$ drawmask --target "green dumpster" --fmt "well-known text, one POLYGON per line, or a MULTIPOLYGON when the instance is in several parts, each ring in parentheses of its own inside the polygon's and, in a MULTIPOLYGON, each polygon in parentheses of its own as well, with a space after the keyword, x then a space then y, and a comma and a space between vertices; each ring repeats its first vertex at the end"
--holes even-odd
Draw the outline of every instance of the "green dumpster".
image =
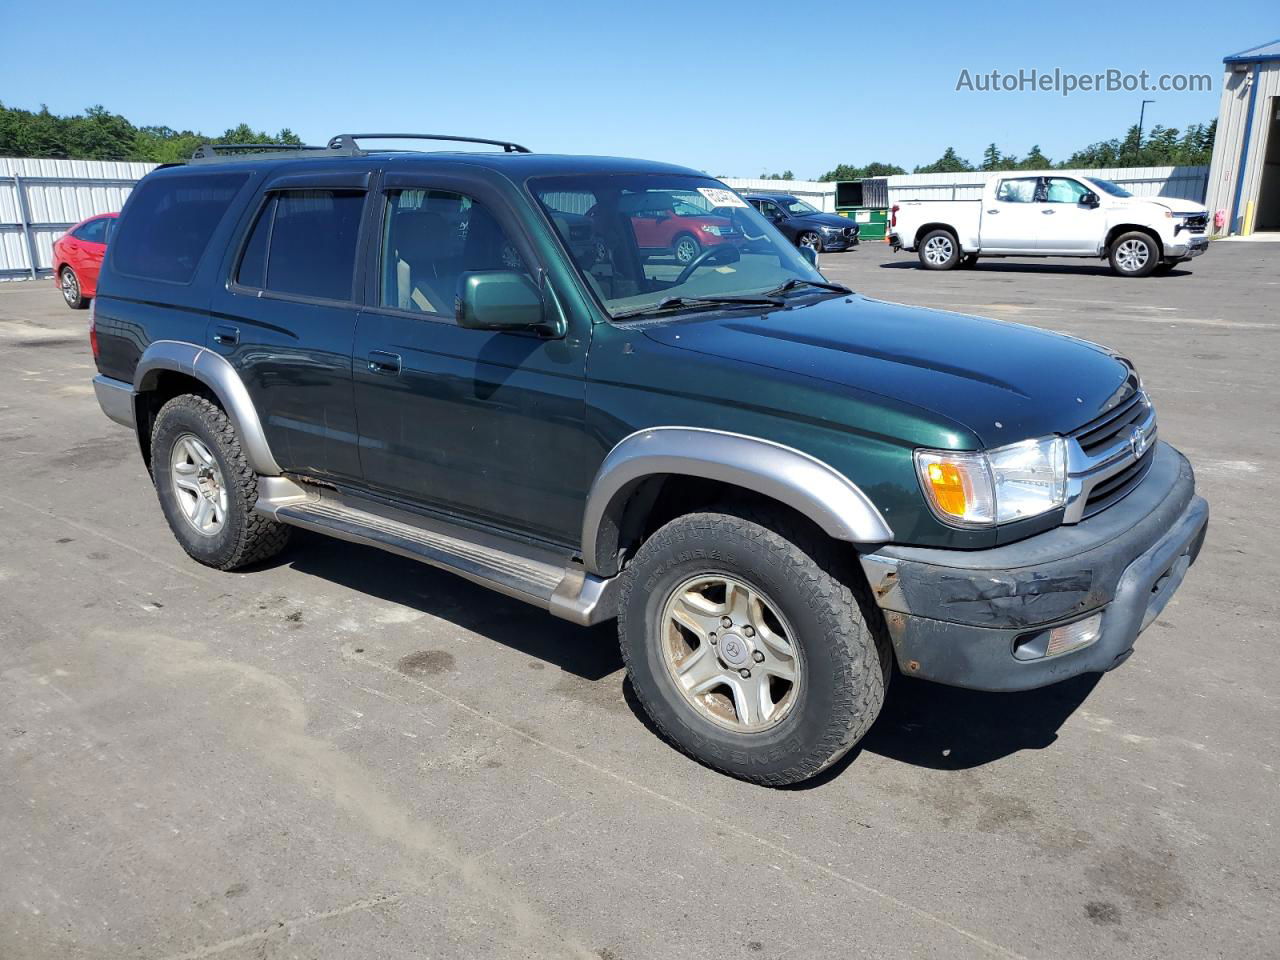
POLYGON ((860 226, 860 241, 885 241, 888 226, 889 210, 887 178, 881 177, 847 181, 836 181, 836 212, 853 220, 860 226))

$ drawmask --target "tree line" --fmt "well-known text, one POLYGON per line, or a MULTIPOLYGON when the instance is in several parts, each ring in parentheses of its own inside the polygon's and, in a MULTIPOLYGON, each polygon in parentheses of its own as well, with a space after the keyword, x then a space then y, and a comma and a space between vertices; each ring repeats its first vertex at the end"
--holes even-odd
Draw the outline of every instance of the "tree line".
POLYGON ((188 159, 201 143, 210 142, 248 144, 253 143, 291 144, 299 145, 303 142, 287 127, 274 134, 255 130, 243 123, 214 137, 190 130, 178 130, 165 126, 136 126, 124 117, 110 112, 101 106, 91 107, 79 115, 61 116, 51 113, 45 105, 38 111, 29 111, 0 104, 0 156, 43 158, 55 158, 168 163, 188 159))
MULTIPOLYGON (((1191 124, 1184 130, 1156 125, 1147 132, 1140 132, 1136 124, 1123 137, 1099 141, 1074 152, 1064 160, 1055 162, 1043 153, 1039 145, 1033 145, 1024 157, 1003 152, 995 142, 984 150, 980 162, 975 164, 960 156, 954 147, 948 147, 936 161, 913 168, 912 173, 943 173, 1006 170, 1029 170, 1184 165, 1208 165, 1211 159, 1217 123, 1216 119, 1206 124, 1191 124)), ((864 165, 842 163, 818 177, 818 181, 825 182, 907 174, 907 170, 899 165, 877 161, 864 165)), ((762 179, 796 179, 790 170, 780 174, 762 174, 762 179)))
MULTIPOLYGON (((38 112, 0 105, 0 156, 137 161, 163 163, 186 159, 203 142, 301 144, 301 140, 287 127, 272 135, 243 123, 214 137, 190 130, 178 130, 165 126, 138 126, 101 106, 94 106, 77 115, 61 116, 51 113, 45 105, 38 112)), ((977 166, 949 146, 935 162, 914 167, 913 173, 967 172, 988 170, 1206 165, 1210 162, 1216 130, 1216 119, 1207 124, 1190 124, 1185 130, 1157 125, 1142 133, 1135 124, 1124 136, 1090 144, 1058 163, 1045 156, 1037 144, 1023 156, 1003 152, 995 142, 987 146, 977 166)), ((851 180, 908 173, 907 169, 895 164, 877 161, 862 165, 842 163, 818 177, 819 181, 851 180)), ((794 172, 787 170, 781 173, 761 173, 761 179, 795 180, 794 172)))

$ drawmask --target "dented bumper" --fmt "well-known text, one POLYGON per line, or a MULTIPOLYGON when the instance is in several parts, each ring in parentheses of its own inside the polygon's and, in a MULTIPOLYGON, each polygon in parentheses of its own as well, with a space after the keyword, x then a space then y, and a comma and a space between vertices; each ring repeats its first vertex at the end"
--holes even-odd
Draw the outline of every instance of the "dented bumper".
POLYGON ((1004 691, 1036 688, 1084 673, 1108 671, 1128 658, 1137 637, 1164 608, 1201 548, 1208 522, 1208 503, 1196 494, 1191 465, 1175 450, 1162 442, 1147 478, 1123 500, 1078 524, 1059 527, 1019 542, 986 550, 962 551, 889 546, 861 558, 872 590, 885 615, 899 665, 906 674, 964 687, 1004 691), (1034 655, 1046 645, 1038 638, 1056 626, 1075 623, 1102 614, 1096 641, 1056 656, 1034 655))

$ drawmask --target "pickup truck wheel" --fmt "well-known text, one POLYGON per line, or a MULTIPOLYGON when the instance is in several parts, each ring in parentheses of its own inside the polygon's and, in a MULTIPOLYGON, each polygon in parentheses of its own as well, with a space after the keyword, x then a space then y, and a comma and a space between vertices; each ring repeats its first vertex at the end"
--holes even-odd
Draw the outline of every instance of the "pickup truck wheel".
POLYGON ((152 434, 152 472, 160 504, 171 530, 185 551, 196 561, 219 569, 230 570, 266 559, 285 548, 291 528, 252 512, 257 498, 257 476, 246 461, 234 428, 226 413, 207 398, 188 394, 169 400, 157 415, 152 434))
POLYGON ((864 735, 880 711, 891 672, 891 653, 880 613, 855 575, 839 576, 839 563, 823 540, 770 517, 726 506, 722 511, 685 515, 663 526, 642 545, 623 576, 618 619, 621 648, 637 698, 660 733, 696 761, 733 776, 774 787, 812 778, 848 751, 864 735))
POLYGON ((1116 236, 1110 247, 1109 258, 1113 272, 1125 277, 1145 277, 1154 271, 1159 264, 1159 251, 1156 243, 1149 234, 1139 231, 1132 231, 1116 236))
POLYGON ((930 232, 921 239, 918 254, 921 265, 926 269, 937 270, 946 270, 954 268, 959 262, 961 257, 961 250, 955 236, 947 230, 938 229, 930 232))
POLYGON ((59 286, 67 306, 73 309, 85 309, 88 305, 88 299, 83 296, 82 290, 78 277, 73 269, 69 266, 64 266, 59 275, 59 286))

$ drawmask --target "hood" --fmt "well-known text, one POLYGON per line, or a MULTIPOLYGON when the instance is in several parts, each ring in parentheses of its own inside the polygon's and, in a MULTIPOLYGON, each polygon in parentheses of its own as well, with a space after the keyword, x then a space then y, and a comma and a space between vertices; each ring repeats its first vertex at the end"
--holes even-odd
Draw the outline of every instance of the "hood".
POLYGON ((1103 201, 1109 204, 1114 203, 1119 206, 1128 206, 1140 204, 1148 204, 1169 209, 1175 213, 1203 214, 1208 212, 1203 204, 1181 198, 1167 197, 1144 197, 1116 198, 1112 197, 1103 201))
POLYGON ((852 219, 837 214, 824 212, 799 215, 791 219, 802 220, 809 224, 844 227, 852 227, 856 225, 852 219))
POLYGON ((802 303, 760 314, 697 315, 646 329, 646 335, 668 346, 790 372, 902 401, 969 428, 988 447, 1077 429, 1121 399, 1130 372, 1126 363, 1096 344, 1017 324, 873 300, 856 295, 802 303))

